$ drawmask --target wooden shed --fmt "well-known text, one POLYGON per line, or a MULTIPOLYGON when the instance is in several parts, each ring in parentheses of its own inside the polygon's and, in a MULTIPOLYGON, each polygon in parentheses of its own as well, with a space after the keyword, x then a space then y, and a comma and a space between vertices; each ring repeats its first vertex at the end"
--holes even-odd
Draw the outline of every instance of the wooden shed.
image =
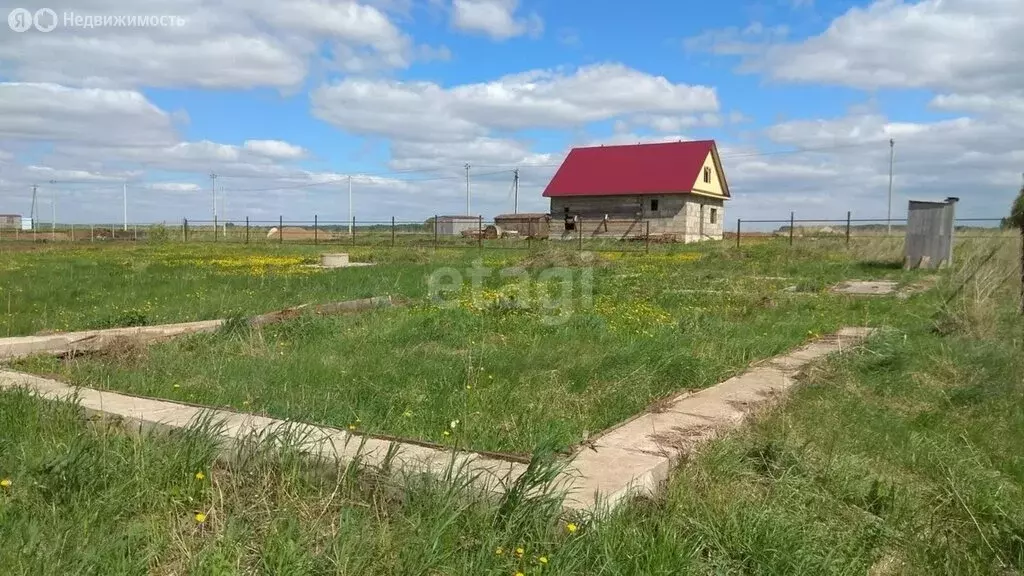
POLYGON ((504 230, 516 232, 519 237, 527 238, 528 237, 544 239, 549 238, 551 217, 548 213, 518 213, 516 214, 504 214, 495 217, 495 224, 504 230))

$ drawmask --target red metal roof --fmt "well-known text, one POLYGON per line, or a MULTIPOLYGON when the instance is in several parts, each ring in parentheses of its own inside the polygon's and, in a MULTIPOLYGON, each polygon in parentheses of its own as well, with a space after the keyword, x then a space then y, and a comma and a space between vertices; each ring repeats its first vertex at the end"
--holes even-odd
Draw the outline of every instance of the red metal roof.
MULTIPOLYGON (((543 193, 544 197, 664 194, 690 192, 699 175, 704 162, 709 152, 713 152, 717 162, 717 149, 714 140, 573 148, 570 152, 543 193)), ((723 174, 719 174, 727 198, 728 194, 723 174)))

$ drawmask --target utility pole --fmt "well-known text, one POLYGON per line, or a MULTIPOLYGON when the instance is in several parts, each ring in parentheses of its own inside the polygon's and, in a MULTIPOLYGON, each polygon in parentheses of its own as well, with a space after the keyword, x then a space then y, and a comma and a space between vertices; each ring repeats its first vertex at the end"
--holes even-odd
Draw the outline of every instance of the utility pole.
POLYGON ((31 222, 32 230, 36 230, 37 220, 37 195, 38 185, 32 185, 32 200, 30 216, 31 222))
POLYGON ((352 176, 348 174, 348 218, 349 236, 352 237, 354 232, 353 228, 354 220, 353 195, 352 180, 352 176))
POLYGON ((217 205, 216 184, 217 174, 211 172, 209 176, 211 180, 211 189, 213 197, 213 215, 215 221, 217 218, 217 205))
POLYGON ((894 152, 894 139, 889 139, 890 149, 889 175, 888 194, 887 228, 887 235, 891 235, 891 231, 892 227, 891 222, 892 198, 893 176, 894 152))
POLYGON ((469 216, 471 215, 470 177, 470 171, 471 165, 467 162, 464 167, 466 172, 466 215, 469 216))
POLYGON ((127 216, 127 185, 126 181, 123 185, 123 231, 127 232, 127 225, 128 221, 127 216))
POLYGON ((517 167, 514 171, 514 180, 513 184, 514 192, 514 214, 518 214, 518 200, 519 178, 519 170, 517 167))

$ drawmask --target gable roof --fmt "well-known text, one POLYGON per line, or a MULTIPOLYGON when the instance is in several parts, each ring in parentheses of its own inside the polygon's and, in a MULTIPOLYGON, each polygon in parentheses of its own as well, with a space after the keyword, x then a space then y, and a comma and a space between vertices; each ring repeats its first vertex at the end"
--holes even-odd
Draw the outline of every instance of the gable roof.
POLYGON ((544 197, 625 195, 689 193, 699 177, 705 160, 710 152, 714 157, 725 198, 730 197, 714 140, 573 148, 569 153, 543 193, 544 197))

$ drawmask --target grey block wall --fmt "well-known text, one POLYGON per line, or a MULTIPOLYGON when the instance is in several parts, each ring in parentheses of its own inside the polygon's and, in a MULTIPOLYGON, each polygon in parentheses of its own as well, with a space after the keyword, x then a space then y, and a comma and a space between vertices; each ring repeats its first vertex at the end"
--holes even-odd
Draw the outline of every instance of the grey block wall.
POLYGON ((649 221, 651 234, 676 234, 681 241, 688 242, 723 238, 724 200, 689 194, 668 194, 653 196, 591 196, 551 198, 552 233, 556 238, 564 233, 564 215, 567 207, 570 214, 582 218, 584 223, 584 233, 589 235, 634 236, 645 234, 649 221), (597 224, 606 217, 615 223, 606 230, 597 228, 597 224), (657 210, 654 205, 651 201, 656 201, 657 210))

